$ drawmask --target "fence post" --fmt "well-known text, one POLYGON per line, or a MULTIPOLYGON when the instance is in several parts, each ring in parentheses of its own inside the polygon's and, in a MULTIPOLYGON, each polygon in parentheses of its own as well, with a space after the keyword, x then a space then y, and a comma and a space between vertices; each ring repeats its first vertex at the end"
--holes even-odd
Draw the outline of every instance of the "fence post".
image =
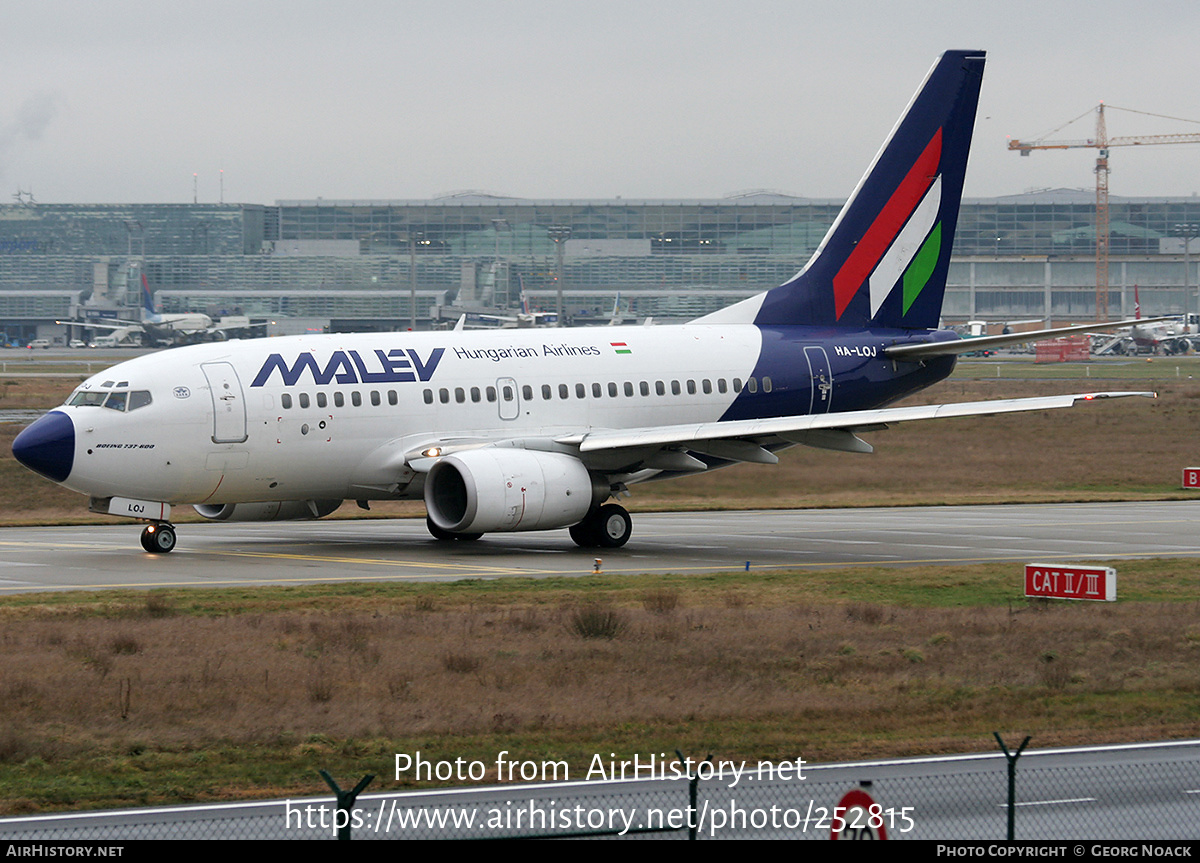
MULTIPOLYGON (((698 825, 695 817, 698 812, 698 796, 699 768, 695 775, 688 775, 689 781, 689 841, 696 841, 698 825)), ((687 762, 680 750, 676 749, 676 754, 680 762, 686 768, 687 762)), ((713 756, 711 752, 702 763, 713 761, 713 756)))
POLYGON ((1015 753, 1011 753, 1001 738, 998 732, 993 732, 995 738, 999 744, 1007 760, 1008 788, 1007 821, 1007 841, 1013 841, 1015 837, 1015 798, 1016 762, 1032 737, 1026 736, 1015 753))
POLYGON ((351 821, 351 811, 358 795, 374 778, 373 774, 365 775, 351 791, 342 791, 329 773, 322 769, 319 773, 335 794, 339 814, 338 819, 338 841, 349 841, 351 837, 350 825, 351 821))

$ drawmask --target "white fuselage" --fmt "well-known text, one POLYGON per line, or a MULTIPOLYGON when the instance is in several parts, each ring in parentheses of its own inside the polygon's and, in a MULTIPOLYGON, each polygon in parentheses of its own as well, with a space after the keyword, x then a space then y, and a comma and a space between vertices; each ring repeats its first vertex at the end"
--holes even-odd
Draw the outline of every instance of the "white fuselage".
POLYGON ((123 413, 92 404, 61 407, 76 429, 73 468, 64 485, 95 497, 119 496, 172 503, 228 503, 275 500, 388 498, 420 494, 401 458, 411 447, 439 441, 495 441, 584 431, 715 421, 728 409, 759 356, 762 337, 757 326, 687 326, 454 333, 401 333, 304 336, 207 344, 148 355, 119 364, 85 381, 76 393, 111 390, 150 391, 152 403, 123 413))

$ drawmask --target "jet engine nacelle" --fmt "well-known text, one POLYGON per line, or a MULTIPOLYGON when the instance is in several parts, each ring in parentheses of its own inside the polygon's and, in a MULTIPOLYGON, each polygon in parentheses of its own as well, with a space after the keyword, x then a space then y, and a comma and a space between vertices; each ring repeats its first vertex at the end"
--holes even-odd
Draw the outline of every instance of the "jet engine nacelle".
POLYGON ((579 460, 569 455, 518 449, 488 448, 462 452, 442 458, 430 470, 425 480, 424 496, 429 518, 438 528, 455 533, 474 533, 550 529, 572 526, 581 522, 595 502, 608 496, 608 489, 593 481, 587 470, 579 460))
POLYGON ((230 504, 209 504, 195 505, 194 509, 205 518, 220 521, 266 521, 312 519, 323 517, 335 511, 342 504, 342 500, 307 500, 305 501, 289 501, 257 502, 230 504))

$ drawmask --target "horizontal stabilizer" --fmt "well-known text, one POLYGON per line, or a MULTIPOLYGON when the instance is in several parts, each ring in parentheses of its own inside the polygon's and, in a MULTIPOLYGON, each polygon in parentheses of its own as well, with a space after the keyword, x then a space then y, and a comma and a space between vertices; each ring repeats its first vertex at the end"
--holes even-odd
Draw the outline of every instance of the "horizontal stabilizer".
POLYGON ((1056 338, 1062 336, 1171 320, 1178 320, 1176 316, 1088 324, 1030 332, 1014 333, 926 343, 897 345, 885 348, 884 353, 893 359, 914 360, 928 357, 954 355, 1056 338))

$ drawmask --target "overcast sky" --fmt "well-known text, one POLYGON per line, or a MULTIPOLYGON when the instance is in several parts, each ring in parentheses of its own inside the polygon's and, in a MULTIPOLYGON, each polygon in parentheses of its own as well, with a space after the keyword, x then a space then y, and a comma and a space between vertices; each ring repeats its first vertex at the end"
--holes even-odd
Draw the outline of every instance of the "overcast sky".
MULTIPOLYGON (((20 188, 45 203, 191 202, 195 174, 200 201, 217 201, 224 171, 224 201, 268 204, 280 199, 404 199, 475 189, 527 198, 712 198, 759 187, 809 197, 846 197, 937 55, 946 48, 985 49, 988 57, 965 194, 990 197, 1049 187, 1094 188, 1094 149, 1036 152, 1026 159, 1006 150, 1006 137, 1037 138, 1082 113, 1087 116, 1052 137, 1090 138, 1096 103, 1200 120, 1200 4, 1192 0, 1018 0, 778 2, 774 0, 604 0, 600 3, 365 0, 153 0, 6 3, 0 69, 0 202, 20 188)), ((1200 144, 1113 149, 1110 189, 1115 196, 1191 195, 1200 192, 1200 144)), ((1200 125, 1109 110, 1111 136, 1200 131, 1200 125)))

